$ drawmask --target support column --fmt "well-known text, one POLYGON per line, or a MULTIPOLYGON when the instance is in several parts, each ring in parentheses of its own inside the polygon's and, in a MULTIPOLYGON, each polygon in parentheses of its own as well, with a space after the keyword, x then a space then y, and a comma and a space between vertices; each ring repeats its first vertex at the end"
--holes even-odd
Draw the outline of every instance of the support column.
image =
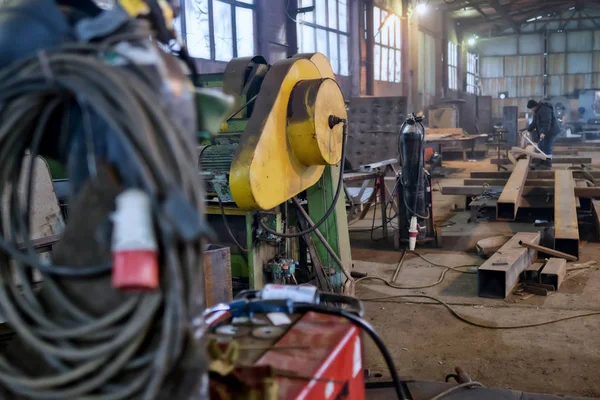
POLYGON ((366 7, 366 81, 366 94, 372 96, 374 95, 374 35, 375 26, 374 28, 373 0, 365 0, 364 3, 366 7))

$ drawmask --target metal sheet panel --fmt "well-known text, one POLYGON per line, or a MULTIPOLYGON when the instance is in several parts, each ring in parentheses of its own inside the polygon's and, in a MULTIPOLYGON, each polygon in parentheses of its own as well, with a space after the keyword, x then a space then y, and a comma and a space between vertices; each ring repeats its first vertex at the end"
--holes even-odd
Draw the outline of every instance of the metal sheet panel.
POLYGON ((505 37, 501 37, 488 39, 479 40, 478 45, 478 49, 480 56, 493 56, 516 55, 518 51, 518 47, 517 36, 509 36, 505 37))
POLYGON ((567 75, 556 75, 552 76, 549 76, 548 89, 548 96, 561 96, 565 94, 564 83, 564 77, 567 75))
POLYGON ((600 30, 594 32, 594 50, 599 51, 600 51, 600 30))
POLYGON ((530 55, 528 56, 519 56, 505 57, 505 67, 504 76, 535 76, 543 74, 543 55, 530 55))
POLYGON ((527 77, 522 77, 518 78, 518 97, 539 97, 543 96, 543 84, 544 80, 543 76, 529 76, 527 77))
POLYGON ((482 78, 496 78, 505 76, 504 67, 504 57, 480 57, 480 74, 482 78))
POLYGON ((549 22, 547 26, 547 30, 551 31, 555 31, 559 30, 561 26, 561 22, 549 22))
POLYGON ((572 74, 584 74, 592 72, 592 53, 571 53, 567 55, 567 73, 572 74))
POLYGON ((504 92, 508 92, 510 97, 517 97, 517 78, 493 78, 489 79, 481 79, 482 87, 482 95, 488 95, 497 98, 499 93, 504 92))
POLYGON ((581 52, 592 51, 594 45, 593 32, 591 31, 576 31, 572 32, 567 32, 567 48, 569 52, 581 52))
POLYGON ((549 53, 561 53, 566 52, 566 42, 567 38, 565 33, 554 33, 549 36, 549 53))
POLYGON ((506 56, 508 57, 504 57, 504 76, 518 76, 519 62, 519 56, 506 56))
POLYGON ((493 99, 492 100, 492 111, 494 118, 502 118, 503 114, 503 108, 509 106, 518 106, 518 101, 520 100, 516 98, 506 99, 502 100, 502 99, 495 98, 493 99))
POLYGON ((579 74, 575 75, 565 75, 565 82, 564 87, 566 95, 570 94, 574 94, 578 90, 580 90, 592 87, 592 74, 579 74))
POLYGON ((544 40, 542 35, 536 34, 530 35, 519 35, 519 54, 523 55, 534 54, 539 54, 544 53, 544 40))
POLYGON ((358 168, 358 166, 397 157, 397 137, 399 128, 406 118, 407 108, 407 97, 355 97, 350 100, 348 115, 349 119, 347 159, 354 168, 358 168))
POLYGON ((593 71, 596 72, 600 72, 600 52, 594 52, 593 55, 593 71))
POLYGON ((566 53, 557 53, 555 54, 549 54, 548 59, 548 72, 550 75, 557 74, 566 74, 566 53))
POLYGON ((540 53, 539 55, 519 56, 519 76, 534 76, 543 75, 543 64, 544 60, 542 55, 540 53))

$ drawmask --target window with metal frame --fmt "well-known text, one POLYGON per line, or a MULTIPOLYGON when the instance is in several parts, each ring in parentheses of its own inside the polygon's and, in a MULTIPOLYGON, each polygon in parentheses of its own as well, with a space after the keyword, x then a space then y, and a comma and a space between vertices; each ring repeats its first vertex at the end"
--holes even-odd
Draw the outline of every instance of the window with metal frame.
MULTIPOLYGON (((186 43, 191 56, 197 58, 220 61, 228 61, 234 58, 254 55, 255 49, 255 31, 254 0, 182 0, 184 13, 186 32, 186 43)), ((175 26, 180 30, 180 23, 175 26)))
POLYGON ((379 81, 396 82, 401 82, 401 37, 400 18, 395 14, 387 11, 376 6, 373 7, 374 23, 374 79, 379 81))
POLYGON ((467 55, 467 74, 466 76, 467 80, 467 84, 466 89, 468 93, 477 94, 478 66, 478 59, 476 54, 468 52, 467 55))
POLYGON ((348 0, 298 0, 298 7, 301 8, 314 6, 314 10, 298 14, 297 25, 298 48, 300 53, 320 52, 327 56, 331 63, 334 73, 345 76, 349 76, 349 44, 348 21, 348 0))
POLYGON ((448 52, 447 56, 448 60, 448 88, 454 90, 458 90, 458 46, 452 42, 448 42, 448 52))

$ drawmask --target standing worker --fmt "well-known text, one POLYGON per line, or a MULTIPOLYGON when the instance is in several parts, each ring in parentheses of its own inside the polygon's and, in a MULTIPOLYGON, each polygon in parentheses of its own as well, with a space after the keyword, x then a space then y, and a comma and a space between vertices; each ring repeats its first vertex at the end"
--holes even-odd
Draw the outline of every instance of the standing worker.
POLYGON ((550 103, 544 102, 539 103, 533 99, 528 101, 527 108, 534 111, 534 116, 532 121, 528 128, 528 131, 532 132, 537 130, 539 137, 538 143, 540 150, 550 157, 541 163, 551 168, 552 164, 552 148, 554 141, 561 131, 559 123, 555 115, 553 107, 550 103))

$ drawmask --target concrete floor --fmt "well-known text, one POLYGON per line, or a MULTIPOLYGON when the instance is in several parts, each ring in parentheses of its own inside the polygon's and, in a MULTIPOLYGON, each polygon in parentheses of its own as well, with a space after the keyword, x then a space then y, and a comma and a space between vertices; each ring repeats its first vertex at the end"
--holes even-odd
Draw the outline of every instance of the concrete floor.
MULTIPOLYGON (((389 347, 401 375, 409 378, 423 380, 443 380, 458 364, 469 373, 471 377, 489 387, 509 388, 514 390, 570 396, 600 397, 600 315, 532 328, 503 330, 478 328, 461 322, 440 305, 436 305, 425 299, 397 299, 387 301, 366 303, 366 317, 373 324, 389 347)), ((431 288, 415 290, 401 290, 388 287, 381 282, 363 281, 357 285, 357 297, 369 298, 402 294, 425 294, 437 297, 450 304, 461 314, 482 324, 500 326, 527 324, 591 312, 600 311, 600 270, 591 269, 564 283, 559 292, 549 297, 536 296, 525 300, 515 295, 505 300, 484 299, 477 297, 477 276, 448 272, 442 284, 431 288)), ((391 239, 371 242, 367 233, 352 233, 354 269, 387 279, 390 279, 401 253, 392 250, 391 239)), ((428 265, 424 260, 409 256, 396 283, 405 286, 421 286, 436 282, 442 270, 428 265)), ((483 263, 475 254, 424 248, 418 250, 437 263, 453 266, 483 263)), ((463 170, 448 180, 440 180, 440 185, 461 183, 471 170, 496 170, 487 160, 475 163, 447 162, 446 166, 463 170)), ((434 192, 434 201, 437 222, 448 219, 455 204, 464 207, 464 197, 446 196, 434 192)), ((372 343, 366 342, 366 367, 386 375, 385 364, 372 343)), ((600 260, 600 243, 581 242, 581 261, 600 260)), ((371 220, 354 223, 350 229, 359 229, 371 225, 371 220)), ((376 239, 382 235, 378 230, 376 239)))

